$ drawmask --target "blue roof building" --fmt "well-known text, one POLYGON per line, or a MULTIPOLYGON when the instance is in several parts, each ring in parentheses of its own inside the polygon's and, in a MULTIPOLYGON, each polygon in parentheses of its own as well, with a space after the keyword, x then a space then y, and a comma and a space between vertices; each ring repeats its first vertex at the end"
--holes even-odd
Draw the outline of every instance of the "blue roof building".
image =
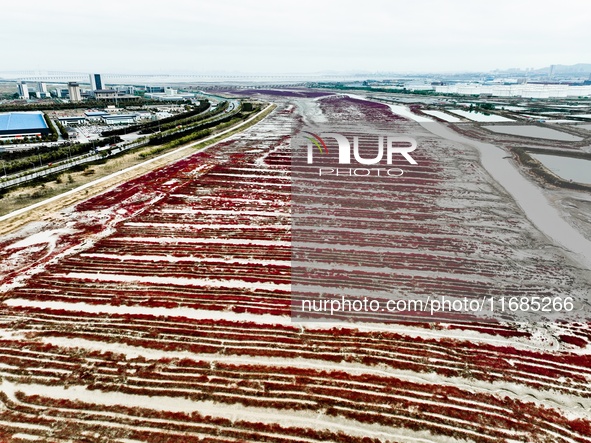
POLYGON ((10 138, 22 136, 40 135, 41 136, 49 134, 49 129, 42 112, 18 112, 0 113, 0 138, 10 138))

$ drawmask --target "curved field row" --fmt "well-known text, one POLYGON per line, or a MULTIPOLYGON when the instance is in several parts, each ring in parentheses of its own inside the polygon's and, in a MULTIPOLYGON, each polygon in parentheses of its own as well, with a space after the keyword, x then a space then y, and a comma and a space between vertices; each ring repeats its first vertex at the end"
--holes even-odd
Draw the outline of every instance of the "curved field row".
MULTIPOLYGON (((368 123, 386 122, 400 135, 419 130, 418 168, 408 170, 403 179, 377 182, 335 178, 320 182, 312 169, 293 160, 289 149, 291 125, 302 121, 292 105, 282 105, 271 117, 230 140, 84 202, 63 217, 70 232, 10 250, 14 242, 2 240, 2 257, 12 257, 14 268, 28 271, 4 274, 0 326, 0 439, 142 441, 353 442, 587 442, 591 436, 591 363, 586 347, 591 336, 587 322, 545 325, 487 322, 471 317, 442 314, 447 323, 429 323, 419 316, 361 316, 365 323, 346 323, 347 314, 336 315, 341 323, 290 323, 290 315, 301 292, 329 296, 355 289, 385 300, 390 293, 425 296, 544 295, 581 294, 586 280, 531 225, 480 168, 474 153, 431 137, 381 104, 334 96, 314 102, 329 122, 348 120, 368 123)), ((369 146, 362 140, 362 155, 370 155, 369 146)), ((296 105, 310 99, 294 97, 296 105)))

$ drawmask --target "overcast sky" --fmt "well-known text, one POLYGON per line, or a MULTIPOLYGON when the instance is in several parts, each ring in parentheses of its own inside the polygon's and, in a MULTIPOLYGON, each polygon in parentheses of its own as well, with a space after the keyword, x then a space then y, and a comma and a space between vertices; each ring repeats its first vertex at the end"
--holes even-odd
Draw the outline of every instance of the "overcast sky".
POLYGON ((297 0, 293 1, 263 0, 246 1, 240 0, 175 0, 157 1, 135 0, 31 0, 3 2, 0 8, 0 71, 19 71, 24 69, 114 73, 210 72, 279 73, 308 73, 321 71, 440 72, 542 67, 552 64, 591 63, 591 25, 591 0, 561 0, 557 2, 521 0, 480 1, 476 0, 374 0, 350 1, 297 0))

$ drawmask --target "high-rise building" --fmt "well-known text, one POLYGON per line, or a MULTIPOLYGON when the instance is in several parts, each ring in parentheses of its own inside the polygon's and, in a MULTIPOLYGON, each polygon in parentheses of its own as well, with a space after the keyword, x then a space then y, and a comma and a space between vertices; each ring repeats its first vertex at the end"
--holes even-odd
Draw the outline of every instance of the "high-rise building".
POLYGON ((49 95, 46 83, 42 82, 39 82, 38 85, 38 91, 42 98, 43 97, 48 97, 49 95))
POLYGON ((69 82, 68 84, 68 88, 70 100, 72 102, 77 102, 82 100, 79 84, 76 82, 69 82))
POLYGON ((90 79, 91 89, 92 91, 104 89, 104 85, 100 74, 90 74, 90 79))
POLYGON ((30 97, 27 83, 25 82, 20 82, 17 84, 18 88, 19 96, 23 99, 29 99, 30 97))

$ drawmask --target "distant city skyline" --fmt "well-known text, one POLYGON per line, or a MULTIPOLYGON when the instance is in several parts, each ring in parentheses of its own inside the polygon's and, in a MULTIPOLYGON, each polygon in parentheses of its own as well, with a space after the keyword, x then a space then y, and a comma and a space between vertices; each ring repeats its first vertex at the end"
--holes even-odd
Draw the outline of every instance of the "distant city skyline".
POLYGON ((96 73, 244 73, 383 72, 411 73, 430 72, 478 72, 512 68, 537 69, 553 64, 589 63, 587 43, 591 36, 588 21, 590 6, 586 0, 563 0, 558 6, 544 7, 539 1, 523 0, 518 2, 505 0, 484 3, 465 0, 408 2, 404 1, 370 0, 354 4, 304 0, 291 3, 258 0, 247 3, 231 0, 216 3, 201 1, 177 0, 156 4, 130 0, 122 1, 104 0, 99 3, 82 3, 71 0, 32 1, 24 5, 9 3, 2 7, 2 33, 5 42, 0 49, 0 71, 66 71, 96 73))

